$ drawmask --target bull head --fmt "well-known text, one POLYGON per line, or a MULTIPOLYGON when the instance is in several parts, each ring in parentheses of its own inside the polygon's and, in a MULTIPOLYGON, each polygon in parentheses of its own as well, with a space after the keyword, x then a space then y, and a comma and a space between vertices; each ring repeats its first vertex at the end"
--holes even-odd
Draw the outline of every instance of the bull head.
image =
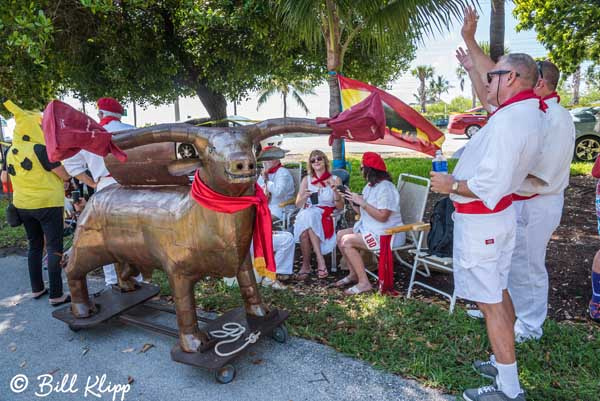
POLYGON ((203 181, 214 190, 225 195, 234 196, 249 195, 254 193, 254 185, 257 176, 256 159, 254 152, 255 146, 262 140, 275 135, 292 132, 326 134, 330 133, 330 128, 316 124, 315 120, 294 118, 284 118, 267 120, 257 124, 240 127, 200 127, 184 123, 164 124, 117 133, 113 137, 113 143, 125 150, 144 145, 163 142, 181 142, 194 144, 199 154, 200 161, 180 160, 169 165, 169 172, 174 175, 188 174, 190 170, 201 166, 199 173, 203 181))

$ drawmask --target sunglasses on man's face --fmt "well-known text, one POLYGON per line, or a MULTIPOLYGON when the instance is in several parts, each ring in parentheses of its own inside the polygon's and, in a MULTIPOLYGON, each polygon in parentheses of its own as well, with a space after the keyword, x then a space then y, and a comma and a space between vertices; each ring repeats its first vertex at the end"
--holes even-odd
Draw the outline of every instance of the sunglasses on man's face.
POLYGON ((323 161, 323 158, 320 156, 318 156, 310 159, 310 163, 312 164, 318 161, 319 162, 323 161))
MULTIPOLYGON (((491 84, 494 75, 498 75, 499 76, 513 72, 514 71, 508 70, 494 70, 496 71, 491 71, 487 73, 487 80, 488 84, 491 84)), ((517 72, 514 72, 516 77, 518 77, 521 75, 517 72)))

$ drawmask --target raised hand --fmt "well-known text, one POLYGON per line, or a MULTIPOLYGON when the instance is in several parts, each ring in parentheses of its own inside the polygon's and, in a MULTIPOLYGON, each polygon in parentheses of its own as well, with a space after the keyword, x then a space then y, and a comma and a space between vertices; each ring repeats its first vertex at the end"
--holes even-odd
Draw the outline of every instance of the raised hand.
POLYGON ((475 11, 470 5, 464 9, 464 16, 463 25, 461 31, 462 38, 466 41, 471 40, 475 40, 475 35, 477 28, 477 22, 479 17, 475 11))
POLYGON ((456 58, 466 71, 469 71, 474 68, 474 64, 467 50, 466 52, 462 47, 459 47, 456 51, 456 58))

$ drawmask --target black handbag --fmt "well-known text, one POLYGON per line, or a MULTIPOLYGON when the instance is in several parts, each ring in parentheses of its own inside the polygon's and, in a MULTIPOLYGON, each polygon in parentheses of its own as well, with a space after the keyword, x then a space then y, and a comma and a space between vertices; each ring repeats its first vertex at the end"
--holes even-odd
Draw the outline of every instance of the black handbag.
POLYGON ((17 209, 12 202, 7 206, 6 211, 6 219, 8 224, 12 227, 16 227, 21 225, 22 221, 19 216, 17 209))

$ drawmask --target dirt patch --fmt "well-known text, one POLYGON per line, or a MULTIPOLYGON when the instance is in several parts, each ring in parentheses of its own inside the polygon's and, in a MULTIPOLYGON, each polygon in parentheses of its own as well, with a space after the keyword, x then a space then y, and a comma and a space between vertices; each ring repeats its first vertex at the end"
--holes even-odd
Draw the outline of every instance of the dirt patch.
MULTIPOLYGON (((596 180, 588 176, 571 177, 570 187, 565 191, 565 204, 561 224, 553 236, 548 246, 546 261, 550 279, 549 316, 557 321, 566 320, 584 321, 591 291, 591 266, 595 252, 600 248, 594 207, 596 180)), ((396 288, 405 296, 410 278, 410 270, 396 263, 396 288)), ((430 302, 447 306, 447 300, 431 292, 417 287, 414 292, 416 298, 430 302)), ((448 290, 452 288, 452 275, 433 273, 432 278, 423 280, 448 290)), ((336 279, 343 276, 344 272, 333 274, 326 280, 316 280, 313 275, 307 284, 319 287, 330 284, 336 279)), ((429 217, 434 204, 441 196, 432 192, 429 197, 424 220, 429 222, 429 217)), ((299 249, 296 250, 296 267, 299 268, 301 257, 299 249)), ((326 255, 326 261, 329 267, 331 257, 326 255)), ((314 259, 312 266, 316 266, 314 259)))

